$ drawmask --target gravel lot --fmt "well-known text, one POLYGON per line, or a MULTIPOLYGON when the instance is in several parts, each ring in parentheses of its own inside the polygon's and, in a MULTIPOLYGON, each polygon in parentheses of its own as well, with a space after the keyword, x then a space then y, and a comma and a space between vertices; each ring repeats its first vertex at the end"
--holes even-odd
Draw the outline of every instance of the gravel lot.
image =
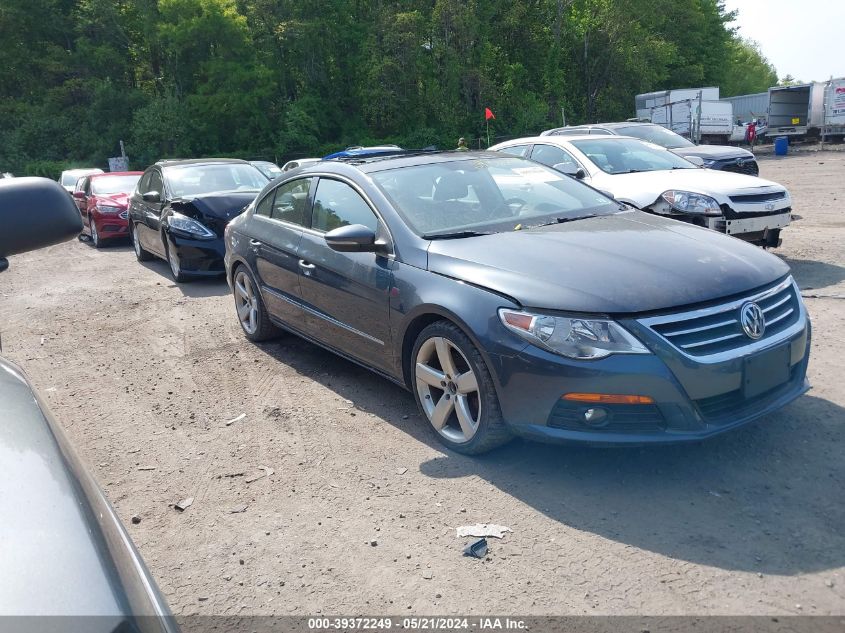
POLYGON ((224 281, 173 285, 164 261, 139 265, 127 244, 99 251, 77 240, 11 259, 11 269, 0 276, 0 324, 5 355, 24 366, 110 497, 176 614, 837 614, 845 614, 845 387, 842 383, 845 318, 845 153, 821 153, 762 159, 762 175, 789 186, 800 220, 785 231, 781 250, 805 295, 814 326, 810 393, 762 422, 701 444, 650 449, 607 449, 549 446, 518 442, 479 459, 445 453, 423 424, 410 393, 292 336, 257 346, 242 338, 224 281), (503 523, 514 530, 499 541, 492 538, 489 560, 464 559, 455 527, 478 522, 503 523), (194 503, 181 514, 172 505, 189 496, 194 503))

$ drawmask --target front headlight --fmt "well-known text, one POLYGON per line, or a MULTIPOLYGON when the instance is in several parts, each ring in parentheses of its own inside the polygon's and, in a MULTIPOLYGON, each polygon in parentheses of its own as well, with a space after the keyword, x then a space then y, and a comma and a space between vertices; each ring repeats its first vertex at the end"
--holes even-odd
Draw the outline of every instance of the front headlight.
POLYGON ((661 197, 666 202, 675 210, 683 213, 705 215, 721 215, 722 211, 717 201, 713 198, 705 195, 692 192, 676 190, 670 190, 663 193, 661 197))
POLYGON ((119 213, 124 210, 122 207, 98 204, 96 207, 101 213, 108 214, 114 214, 119 213))
POLYGON ((713 165, 717 162, 715 159, 703 159, 703 166, 707 167, 711 167, 713 165))
POLYGON ((202 238, 212 238, 216 236, 212 231, 196 220, 178 213, 173 213, 168 219, 168 226, 172 229, 195 236, 202 238))
POLYGON ((613 320, 605 319, 587 319, 546 315, 500 308, 498 312, 500 320, 504 326, 536 346, 567 357, 580 360, 599 359, 615 353, 646 354, 650 352, 638 339, 613 320))

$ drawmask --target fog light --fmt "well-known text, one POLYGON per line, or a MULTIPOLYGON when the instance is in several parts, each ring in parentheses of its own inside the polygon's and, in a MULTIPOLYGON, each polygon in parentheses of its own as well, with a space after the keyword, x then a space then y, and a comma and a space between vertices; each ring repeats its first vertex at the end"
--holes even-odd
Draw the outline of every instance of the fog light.
POLYGON ((607 410, 603 408, 589 408, 582 412, 584 423, 590 426, 599 427, 604 426, 609 420, 609 414, 607 410))

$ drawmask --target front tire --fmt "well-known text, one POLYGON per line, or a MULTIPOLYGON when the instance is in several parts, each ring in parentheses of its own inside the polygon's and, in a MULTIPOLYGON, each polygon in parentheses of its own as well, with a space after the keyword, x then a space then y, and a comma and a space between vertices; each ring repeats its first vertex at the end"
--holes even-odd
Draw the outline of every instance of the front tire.
POLYGON ((280 330, 270 321, 268 313, 253 275, 246 265, 241 264, 235 269, 232 286, 238 320, 247 339, 253 342, 265 341, 279 336, 280 330))
POLYGON ((136 258, 139 262, 149 261, 154 256, 150 252, 143 248, 141 244, 136 223, 130 223, 130 227, 131 239, 136 258))
POLYGON ((89 224, 90 228, 91 240, 93 246, 98 249, 102 248, 103 244, 96 227, 96 223, 91 219, 89 224))
POLYGON ((163 240, 165 244, 165 248, 168 264, 170 268, 172 276, 175 282, 180 283, 184 283, 191 280, 191 277, 184 272, 181 268, 181 264, 177 256, 172 251, 165 235, 163 235, 163 240))
POLYGON ((460 453, 473 455, 489 451, 510 441, 512 436, 504 422, 492 378, 484 360, 470 339, 453 322, 439 321, 427 326, 419 335, 412 351, 412 378, 413 390, 422 414, 428 421, 440 441, 449 448, 460 453))

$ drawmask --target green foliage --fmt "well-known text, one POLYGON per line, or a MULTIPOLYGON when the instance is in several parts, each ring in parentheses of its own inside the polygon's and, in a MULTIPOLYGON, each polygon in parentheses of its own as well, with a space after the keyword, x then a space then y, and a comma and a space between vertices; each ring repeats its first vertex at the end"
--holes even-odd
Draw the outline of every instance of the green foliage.
POLYGON ((730 42, 730 60, 721 87, 721 94, 726 97, 731 96, 764 92, 770 87, 777 85, 778 79, 774 66, 763 56, 758 44, 752 40, 736 39, 730 42))
POLYGON ((489 125, 491 138, 534 133, 559 123, 562 107, 570 123, 627 118, 633 114, 633 94, 660 89, 720 84, 724 95, 761 91, 776 82, 776 74, 755 43, 739 39, 728 26, 732 18, 720 0, 412 0, 298 2, 294 0, 4 0, 0 5, 0 169, 21 173, 55 173, 70 163, 104 166, 124 139, 133 166, 142 167, 165 156, 223 155, 286 158, 325 153, 348 145, 392 142, 409 147, 433 145, 453 148, 462 135, 476 148, 487 133, 483 110, 489 106, 497 116, 489 125))

